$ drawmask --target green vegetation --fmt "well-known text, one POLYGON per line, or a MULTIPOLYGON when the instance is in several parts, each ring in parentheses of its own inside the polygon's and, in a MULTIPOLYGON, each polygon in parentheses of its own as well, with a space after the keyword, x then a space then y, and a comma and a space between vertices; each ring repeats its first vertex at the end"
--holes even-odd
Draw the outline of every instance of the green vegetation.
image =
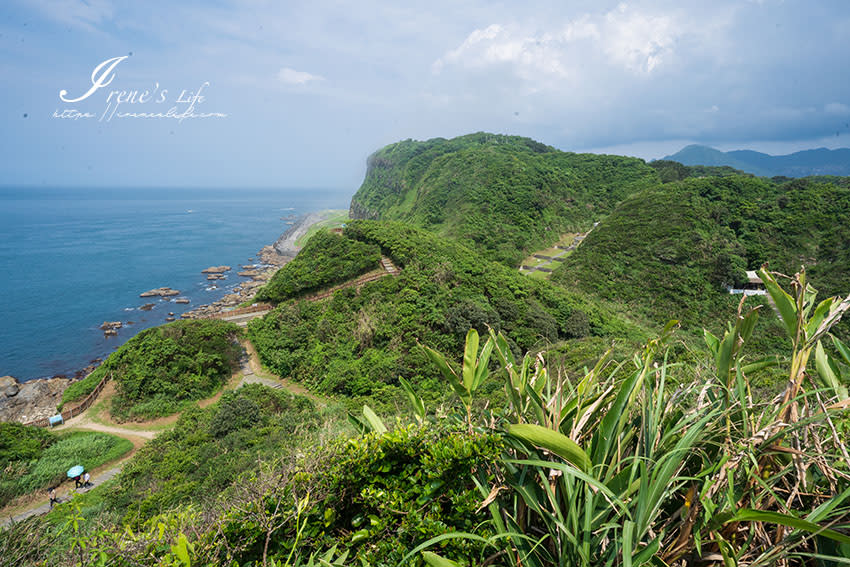
MULTIPOLYGON (((443 425, 410 425, 381 435, 371 434, 335 443, 325 450, 327 461, 311 468, 310 472, 292 476, 284 486, 266 486, 266 491, 274 493, 274 499, 257 499, 236 512, 225 516, 222 530, 228 546, 243 550, 236 559, 240 565, 262 560, 269 525, 275 526, 275 532, 265 553, 272 557, 283 558, 296 551, 302 554, 324 551, 336 545, 345 546, 354 558, 374 566, 403 565, 402 559, 411 548, 424 539, 458 531, 477 530, 479 497, 473 475, 486 484, 495 480, 486 472, 498 454, 501 445, 498 437, 491 435, 468 435, 443 425), (257 522, 257 517, 266 517, 267 521, 257 522), (302 507, 300 517, 296 512, 300 503, 302 507)), ((481 545, 457 540, 445 548, 457 554, 471 553, 481 545)))
POLYGON ((408 140, 385 147, 370 157, 365 181, 352 200, 351 218, 399 220, 455 239, 485 254, 489 258, 515 267, 530 251, 551 245, 562 233, 588 229, 593 221, 600 219, 629 194, 658 182, 658 173, 639 159, 614 156, 565 153, 526 138, 479 133, 447 140, 439 138, 421 142, 408 140))
POLYGON ((271 458, 292 445, 294 433, 304 434, 317 426, 317 415, 310 400, 257 385, 247 385, 236 390, 225 392, 216 404, 206 409, 191 407, 184 411, 175 427, 160 434, 140 450, 136 458, 123 469, 107 499, 108 507, 124 515, 126 520, 137 524, 160 512, 182 503, 199 502, 214 498, 241 475, 256 465, 260 457, 271 458))
MULTIPOLYGON (((850 299, 815 297, 848 291, 850 189, 849 179, 762 180, 725 168, 563 153, 524 138, 478 134, 457 139, 393 144, 371 156, 368 177, 352 203, 352 215, 408 221, 355 220, 339 235, 319 230, 265 291, 277 308, 249 324, 248 334, 266 367, 328 396, 320 404, 254 384, 227 392, 209 408, 186 407, 176 425, 146 445, 113 483, 0 535, 0 557, 18 564, 164 565, 497 567, 772 565, 832 567, 850 558, 850 458, 847 453, 850 352, 839 318, 850 309, 850 299), (515 263, 531 251, 544 249, 570 230, 587 230, 596 219, 600 223, 548 282, 518 273, 515 263), (303 301, 303 295, 361 274, 383 253, 402 271, 318 301, 303 301), (742 302, 725 291, 767 260, 776 272, 759 272, 770 297, 742 302), (787 278, 804 262, 813 268, 787 278)), ((105 362, 119 387, 118 415, 157 414, 150 410, 218 389, 236 353, 232 327, 209 321, 170 325, 141 334, 105 362)), ((24 431, 0 448, 10 463, 45 457, 57 445, 38 433, 24 431)))
POLYGON ((148 419, 172 414, 179 410, 184 402, 201 399, 211 395, 228 380, 241 352, 234 340, 239 327, 231 323, 209 319, 205 320, 183 320, 142 331, 123 345, 87 377, 70 385, 63 394, 62 405, 81 399, 94 390, 104 376, 111 376, 116 382, 118 393, 113 402, 111 412, 114 417, 125 420, 148 419))
MULTIPOLYGON (((13 448, 7 455, 17 455, 17 458, 9 458, 4 465, 4 473, 0 481, 0 507, 4 506, 16 497, 59 484, 66 479, 66 471, 73 466, 82 465, 89 471, 103 464, 117 459, 132 449, 132 442, 106 433, 90 432, 75 432, 57 436, 43 430, 38 433, 29 430, 37 428, 26 427, 25 431, 15 428, 20 437, 18 441, 6 440, 0 441, 4 449, 13 448), (37 449, 36 444, 42 445, 37 449)), ((2 424, 4 434, 12 432, 7 424, 2 424)))
POLYGON ((30 461, 38 459, 46 448, 56 439, 47 429, 15 423, 0 422, 0 469, 4 469, 11 463, 18 461, 30 461))
POLYGON ((69 385, 63 393, 62 400, 59 406, 60 412, 65 404, 84 399, 89 393, 93 392, 105 374, 96 369, 86 377, 69 385))
POLYGON ((328 210, 318 213, 324 215, 328 215, 328 218, 311 225, 305 233, 295 241, 295 245, 299 247, 303 247, 317 231, 328 229, 339 228, 343 226, 349 219, 347 210, 328 210))
POLYGON ((380 250, 377 246, 355 241, 327 231, 319 231, 313 236, 295 258, 278 270, 267 284, 257 294, 254 300, 278 303, 292 298, 299 297, 354 278, 364 273, 380 267, 380 250))
POLYGON ((234 339, 239 328, 231 323, 212 319, 180 321, 142 331, 109 356, 87 379, 97 384, 104 375, 110 375, 116 384, 117 394, 113 400, 111 412, 114 417, 125 420, 148 419, 171 414, 179 410, 184 402, 202 399, 211 395, 228 380, 238 361, 241 351, 234 339))
POLYGON ((810 276, 815 286, 825 294, 839 293, 850 279, 850 251, 840 243, 850 241, 850 228, 843 219, 850 217, 850 190, 832 184, 800 180, 778 185, 767 180, 741 176, 689 179, 652 188, 630 196, 590 234, 586 240, 552 276, 553 282, 621 304, 631 312, 642 313, 659 324, 675 312, 686 327, 713 326, 732 315, 737 298, 728 296, 725 286, 736 286, 744 281, 744 269, 758 269, 765 261, 778 271, 793 274, 802 265, 811 265, 810 276))
POLYGON ((779 309, 786 342, 778 358, 759 359, 747 354, 759 310, 741 311, 721 336, 705 335, 708 358, 694 361, 691 370, 700 377, 689 387, 667 388, 686 365, 668 362, 675 321, 642 348, 619 357, 607 352, 571 380, 546 358, 516 357, 505 335, 491 331, 482 346, 475 330, 469 331, 460 364, 432 349, 428 355, 461 403, 438 409, 411 398, 418 424, 401 419, 389 427, 366 406, 360 424, 372 431, 326 444, 318 454, 293 457, 283 435, 270 444, 248 424, 259 417, 258 430, 278 436, 275 423, 292 409, 267 400, 281 395, 259 387, 231 392, 214 407, 186 413, 184 426, 158 438, 120 478, 103 509, 124 512, 123 527, 86 522, 80 507, 64 507, 63 547, 44 546, 52 528, 44 521, 27 524, 27 533, 40 535, 25 549, 14 547, 13 531, 4 545, 30 562, 85 563, 92 550, 109 565, 197 564, 338 566, 498 566, 693 565, 715 560, 728 565, 830 565, 850 554, 850 467, 843 441, 850 423, 837 401, 846 398, 850 350, 827 334, 850 304, 832 297, 818 304, 802 273, 784 291, 770 273, 762 276, 779 309), (777 363, 789 380, 780 402, 753 400, 749 379, 777 363), (505 403, 484 409, 475 403, 488 379, 504 385, 505 403), (206 466, 206 455, 219 461, 206 466))
POLYGON ((481 255, 452 241, 400 223, 353 221, 346 229, 343 238, 378 247, 402 269, 397 277, 386 276, 359 289, 338 290, 331 298, 316 302, 288 302, 249 324, 249 336, 264 364, 277 374, 291 377, 322 393, 357 397, 368 396, 382 399, 385 404, 398 398, 398 376, 411 380, 431 401, 444 397, 445 387, 417 344, 428 344, 452 353, 471 326, 485 332, 488 326, 505 332, 519 352, 563 339, 596 335, 640 337, 633 326, 587 300, 540 281, 525 278, 514 269, 483 259, 481 255))

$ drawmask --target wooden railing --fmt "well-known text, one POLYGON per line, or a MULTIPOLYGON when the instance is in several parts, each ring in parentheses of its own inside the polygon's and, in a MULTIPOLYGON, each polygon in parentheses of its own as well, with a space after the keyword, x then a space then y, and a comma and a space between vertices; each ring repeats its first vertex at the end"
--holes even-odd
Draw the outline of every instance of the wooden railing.
MULTIPOLYGON (((111 374, 105 376, 98 384, 93 391, 86 396, 80 403, 72 407, 61 412, 63 422, 68 420, 86 411, 97 398, 111 377, 111 374)), ((46 417, 23 424, 39 427, 50 427, 50 417, 46 417)))

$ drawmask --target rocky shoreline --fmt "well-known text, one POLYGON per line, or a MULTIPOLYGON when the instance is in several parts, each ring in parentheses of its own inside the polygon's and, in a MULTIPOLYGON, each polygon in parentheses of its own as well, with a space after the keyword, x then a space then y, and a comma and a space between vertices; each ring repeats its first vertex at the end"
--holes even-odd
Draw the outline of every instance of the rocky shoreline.
MULTIPOLYGON (((189 319, 205 318, 230 309, 252 299, 259 288, 269 280, 277 270, 295 257, 300 249, 294 244, 314 224, 328 218, 332 213, 325 211, 301 216, 272 244, 263 247, 256 255, 257 263, 241 265, 237 277, 247 278, 229 293, 217 301, 197 307, 182 314, 180 318, 189 319)), ((102 360, 96 358, 86 367, 76 372, 72 378, 64 375, 21 382, 11 376, 0 377, 0 422, 18 422, 25 423, 55 415, 64 391, 70 384, 88 376, 102 360)), ((191 300, 180 296, 180 291, 165 286, 140 293, 141 298, 157 298, 161 301, 187 305, 191 300)), ((226 273, 232 270, 231 266, 210 266, 200 272, 209 279, 218 280, 227 278, 226 273)), ((131 321, 104 321, 100 327, 107 337, 116 336, 118 329, 134 323, 131 321)), ((137 309, 150 311, 156 304, 148 302, 137 309)), ((174 314, 171 310, 165 322, 175 320, 174 314)))

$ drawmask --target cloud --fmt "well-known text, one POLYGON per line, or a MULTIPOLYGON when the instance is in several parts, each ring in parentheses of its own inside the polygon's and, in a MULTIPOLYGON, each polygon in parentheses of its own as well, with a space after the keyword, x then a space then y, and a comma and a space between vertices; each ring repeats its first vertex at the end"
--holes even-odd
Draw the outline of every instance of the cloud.
POLYGON ((626 4, 621 4, 610 11, 581 15, 560 25, 551 22, 545 29, 530 31, 516 25, 494 23, 485 28, 473 30, 458 47, 449 50, 432 64, 432 73, 439 74, 449 67, 477 70, 509 66, 517 77, 527 80, 547 80, 553 78, 576 78, 580 68, 593 64, 600 64, 637 75, 651 74, 673 58, 678 37, 689 32, 689 26, 668 14, 657 15, 634 10, 626 4))
POLYGON ((651 73, 675 53, 673 49, 679 35, 683 30, 680 24, 676 24, 670 16, 666 15, 659 16, 639 13, 630 10, 626 4, 620 4, 618 7, 605 15, 603 29, 605 34, 601 39, 604 45, 604 51, 612 61, 634 72, 641 73, 651 73))
POLYGON ((276 77, 283 83, 289 85, 304 85, 311 82, 325 80, 321 76, 312 74, 307 72, 299 71, 286 67, 279 69, 276 77))
POLYGON ((88 31, 94 31, 100 25, 112 19, 114 12, 113 6, 110 0, 33 0, 32 5, 48 18, 63 24, 88 31))

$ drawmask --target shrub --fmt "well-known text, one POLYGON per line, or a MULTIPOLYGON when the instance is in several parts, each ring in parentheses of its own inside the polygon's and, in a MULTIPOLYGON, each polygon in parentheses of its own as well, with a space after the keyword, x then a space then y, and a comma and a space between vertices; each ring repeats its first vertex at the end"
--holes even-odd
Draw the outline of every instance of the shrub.
POLYGON ((278 303, 287 299, 301 296, 354 278, 366 272, 380 267, 380 251, 377 246, 345 238, 327 231, 319 231, 311 237, 295 259, 288 263, 275 273, 271 280, 257 293, 255 300, 278 303))
POLYGON ((235 324, 213 319, 180 321, 142 331, 113 353, 90 377, 108 372, 116 382, 117 392, 112 404, 112 414, 120 419, 141 419, 157 417, 178 411, 184 402, 209 397, 228 380, 237 364, 241 351, 235 337, 239 330, 235 324))

